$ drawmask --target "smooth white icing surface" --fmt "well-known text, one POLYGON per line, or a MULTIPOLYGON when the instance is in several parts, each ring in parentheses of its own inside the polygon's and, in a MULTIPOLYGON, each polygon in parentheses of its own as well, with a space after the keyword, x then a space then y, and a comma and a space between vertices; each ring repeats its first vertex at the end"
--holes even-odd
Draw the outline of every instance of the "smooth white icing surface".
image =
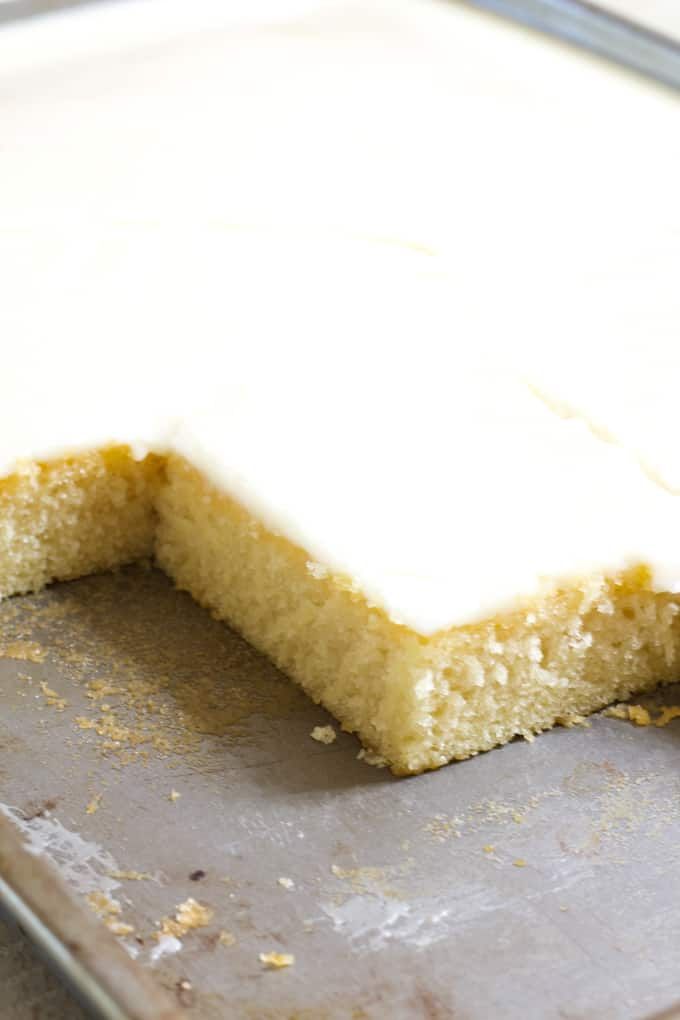
POLYGON ((300 3, 292 5, 196 4, 189 26, 186 5, 169 4, 162 24, 158 6, 141 2, 57 17, 0 31, 2 152, 0 162, 0 341, 3 353, 0 474, 8 474, 20 458, 45 457, 115 441, 182 453, 274 528, 306 548, 311 566, 341 570, 390 615, 424 633, 482 618, 561 580, 645 562, 660 589, 680 590, 679 506, 680 468, 674 413, 680 362, 680 130, 680 102, 673 94, 460 6, 426 1, 300 3))

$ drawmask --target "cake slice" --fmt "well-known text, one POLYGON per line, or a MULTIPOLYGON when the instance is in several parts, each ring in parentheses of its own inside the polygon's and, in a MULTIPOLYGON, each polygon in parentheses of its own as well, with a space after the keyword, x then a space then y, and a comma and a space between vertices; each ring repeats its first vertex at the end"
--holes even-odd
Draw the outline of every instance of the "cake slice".
POLYGON ((650 83, 459 5, 423 0, 336 0, 241 19, 229 5, 211 6, 210 32, 189 7, 159 33, 156 19, 142 30, 131 6, 18 24, 1 33, 0 54, 9 84, 1 100, 5 127, 0 194, 0 334, 4 367, 0 438, 0 596, 152 555, 177 583, 262 650, 398 773, 437 767, 678 676, 680 561, 672 412, 677 377, 678 162, 677 97, 650 83))
POLYGON ((283 401, 268 393, 270 419, 279 422, 275 438, 257 429, 262 391, 242 399, 226 418, 219 410, 188 419, 173 440, 173 451, 143 456, 121 447, 26 466, 0 483, 0 586, 3 594, 36 589, 51 579, 71 577, 154 554, 161 568, 217 617, 230 623, 362 739, 370 761, 388 763, 396 774, 420 772, 538 731, 678 677, 680 648, 678 561, 673 557, 676 499, 652 483, 626 453, 594 437, 585 425, 555 416, 521 384, 469 371, 450 395, 459 399, 422 425, 421 439, 446 425, 460 439, 449 460, 441 462, 442 445, 419 451, 419 462, 405 443, 408 430, 391 418, 391 451, 363 433, 362 401, 355 397, 353 423, 334 424, 317 399, 285 421, 283 401), (299 454, 307 415, 315 421, 315 442, 299 454))
MULTIPOLYGON (((8 595, 152 555, 175 582, 265 653, 360 738, 373 757, 400 773, 420 772, 535 732, 680 675, 678 499, 646 474, 636 450, 604 440, 585 419, 562 415, 530 382, 535 349, 530 342, 504 347, 478 307, 479 292, 432 256, 390 244, 295 238, 217 228, 191 236, 191 252, 169 248, 164 231, 130 228, 82 240, 89 259, 75 258, 87 296, 67 308, 69 328, 58 348, 41 349, 39 323, 62 315, 70 261, 56 244, 40 306, 18 310, 20 342, 10 362, 17 378, 4 409, 8 427, 0 437, 0 595, 8 595), (100 369, 86 357, 93 324, 103 306, 108 316, 97 326, 115 351, 102 388, 100 369), (216 266, 231 280, 230 300, 224 302, 216 266), (146 332, 164 339, 137 350, 146 332), (192 320, 201 328, 188 339, 192 320)), ((71 257, 80 242, 68 235, 71 257)))
POLYGON ((676 500, 650 482, 626 453, 594 437, 583 423, 559 419, 518 383, 469 369, 461 379, 397 401, 382 398, 383 429, 370 431, 372 394, 354 392, 351 408, 340 417, 324 406, 323 395, 296 402, 270 392, 265 400, 276 431, 261 427, 261 400, 242 401, 232 425, 235 444, 226 444, 212 416, 194 420, 176 440, 158 497, 157 560, 176 582, 270 657, 398 773, 416 772, 485 750, 521 734, 525 736, 678 676, 680 563, 670 538, 676 521, 676 500))

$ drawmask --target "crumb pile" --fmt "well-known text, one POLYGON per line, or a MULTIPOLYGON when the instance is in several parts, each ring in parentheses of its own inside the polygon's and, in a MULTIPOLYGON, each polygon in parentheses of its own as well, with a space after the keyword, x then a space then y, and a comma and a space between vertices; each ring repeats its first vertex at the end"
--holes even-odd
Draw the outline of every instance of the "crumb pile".
POLYGON ((680 717, 680 706, 675 705, 669 706, 661 706, 656 717, 652 715, 650 709, 638 704, 616 704, 607 708, 602 714, 608 717, 627 720, 640 727, 654 726, 660 728, 666 727, 671 722, 680 717))
POLYGON ((158 936, 170 936, 180 939, 190 931, 208 926, 214 915, 213 909, 196 901, 193 897, 189 898, 177 906, 174 917, 166 917, 161 920, 158 936))

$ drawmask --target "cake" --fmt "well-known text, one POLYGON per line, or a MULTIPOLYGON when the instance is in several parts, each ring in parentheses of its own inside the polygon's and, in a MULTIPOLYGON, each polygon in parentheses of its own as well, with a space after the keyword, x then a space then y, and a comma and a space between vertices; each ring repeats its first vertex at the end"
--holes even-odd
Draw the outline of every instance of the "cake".
POLYGON ((15 83, 4 109, 9 131, 0 204, 4 389, 0 443, 0 597, 150 557, 212 614, 234 627, 361 739, 371 758, 404 775, 442 766, 679 677, 680 550, 676 539, 678 462, 670 434, 678 370, 680 221, 673 195, 680 156, 675 95, 455 5, 377 2, 297 5, 272 19, 238 21, 226 6, 209 32, 171 24, 161 38, 147 27, 132 38, 126 9, 83 13, 8 30, 0 45, 15 83), (45 139, 54 141, 44 178, 45 139))

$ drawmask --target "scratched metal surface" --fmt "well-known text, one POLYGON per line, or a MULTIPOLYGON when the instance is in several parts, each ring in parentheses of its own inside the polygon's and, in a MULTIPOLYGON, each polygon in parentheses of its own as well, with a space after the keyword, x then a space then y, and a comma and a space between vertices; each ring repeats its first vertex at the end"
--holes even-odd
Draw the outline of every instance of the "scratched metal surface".
MULTIPOLYGON (((0 799, 34 845, 50 855, 87 910, 86 895, 100 891, 121 907, 114 919, 135 926, 123 942, 163 985, 177 990, 191 1016, 259 1018, 490 1018, 640 1018, 680 998, 680 722, 642 729, 618 720, 595 717, 590 728, 558 729, 530 743, 520 742, 425 776, 400 781, 357 760, 358 742, 343 733, 328 747, 310 739, 311 728, 331 720, 234 635, 178 592, 157 571, 137 569, 82 580, 0 604, 0 692, 0 799), (213 909, 213 919, 175 943, 156 939, 157 925, 190 895, 213 909), (295 954, 295 966, 276 972, 263 968, 258 954, 274 950, 295 954), (233 946, 218 941, 221 930, 236 937, 233 946), (143 873, 145 878, 114 877, 120 871, 143 873)), ((658 702, 680 703, 680 689, 669 688, 658 702)))

